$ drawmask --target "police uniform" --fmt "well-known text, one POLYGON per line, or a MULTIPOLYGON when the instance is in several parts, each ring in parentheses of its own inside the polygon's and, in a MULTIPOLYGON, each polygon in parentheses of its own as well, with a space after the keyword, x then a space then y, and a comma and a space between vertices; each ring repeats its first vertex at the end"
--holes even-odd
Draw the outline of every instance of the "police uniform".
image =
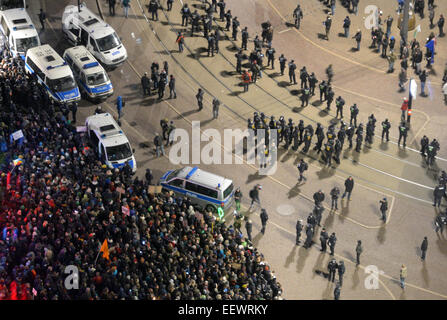
POLYGON ((383 141, 385 134, 386 136, 386 140, 389 141, 389 130, 391 127, 391 125, 387 118, 386 120, 382 122, 382 139, 383 141))
POLYGON ((408 129, 405 123, 406 122, 402 122, 399 127, 399 134, 398 145, 399 147, 402 137, 403 139, 403 145, 405 148, 406 144, 406 141, 408 129))

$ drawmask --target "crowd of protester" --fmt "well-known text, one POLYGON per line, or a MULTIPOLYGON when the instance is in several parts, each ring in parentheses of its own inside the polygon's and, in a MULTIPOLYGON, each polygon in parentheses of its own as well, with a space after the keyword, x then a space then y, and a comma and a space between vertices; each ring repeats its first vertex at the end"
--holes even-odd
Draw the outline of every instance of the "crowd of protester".
POLYGON ((24 299, 46 300, 71 299, 281 299, 282 289, 261 253, 231 227, 219 222, 212 214, 193 207, 188 198, 177 198, 170 194, 149 194, 147 181, 133 177, 124 170, 108 168, 99 161, 85 138, 68 119, 68 113, 50 101, 33 78, 25 76, 23 65, 3 50, 0 68, 0 145, 2 160, 0 177, 0 299, 24 299), (75 266, 79 272, 77 289, 66 289, 66 266, 75 266), (108 245, 109 258, 103 256, 99 251, 105 239, 108 245), (16 140, 11 135, 21 129, 24 137, 16 140))

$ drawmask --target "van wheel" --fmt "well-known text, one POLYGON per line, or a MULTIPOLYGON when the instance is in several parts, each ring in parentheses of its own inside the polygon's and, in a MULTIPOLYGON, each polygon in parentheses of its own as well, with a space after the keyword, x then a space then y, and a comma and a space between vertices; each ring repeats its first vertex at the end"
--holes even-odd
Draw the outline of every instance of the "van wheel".
POLYGON ((207 205, 206 208, 205 208, 207 212, 212 212, 213 214, 217 213, 217 212, 216 208, 212 205, 207 205))

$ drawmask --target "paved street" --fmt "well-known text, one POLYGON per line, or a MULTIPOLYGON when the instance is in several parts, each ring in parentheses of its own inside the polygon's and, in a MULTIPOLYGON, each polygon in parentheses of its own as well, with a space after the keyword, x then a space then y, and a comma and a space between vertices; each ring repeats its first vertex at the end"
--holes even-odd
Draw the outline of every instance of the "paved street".
MULTIPOLYGON (((340 95, 345 99, 345 121, 349 121, 349 107, 355 102, 360 108, 359 121, 365 125, 372 112, 377 119, 374 142, 371 148, 362 147, 362 153, 343 148, 341 164, 326 168, 314 150, 306 154, 279 147, 277 172, 270 176, 258 175, 258 167, 247 163, 230 165, 200 164, 200 168, 228 177, 243 191, 245 211, 250 204, 248 192, 257 182, 262 185, 260 199, 270 218, 263 236, 258 209, 247 213, 253 222, 254 243, 265 256, 283 287, 285 299, 333 299, 334 285, 316 271, 325 271, 330 255, 319 251, 319 227, 315 233, 314 246, 307 250, 295 244, 295 225, 298 218, 305 220, 313 208, 312 194, 322 188, 326 196, 322 224, 330 234, 335 231, 338 239, 335 250, 335 259, 345 261, 346 271, 340 299, 447 299, 447 279, 441 275, 447 267, 447 244, 445 238, 434 232, 433 221, 439 211, 433 207, 433 190, 439 173, 447 167, 446 132, 447 117, 441 89, 444 66, 447 61, 447 44, 445 38, 438 38, 433 72, 429 73, 431 95, 413 100, 413 113, 406 149, 397 146, 398 130, 402 99, 407 93, 398 93, 399 59, 393 74, 386 73, 388 62, 370 48, 370 32, 364 25, 366 1, 361 0, 358 16, 351 14, 351 38, 359 27, 363 34, 361 52, 354 52, 355 40, 341 37, 343 19, 348 13, 338 1, 329 42, 317 35, 324 32, 325 8, 319 0, 300 1, 304 14, 299 31, 290 25, 297 0, 246 0, 227 2, 227 8, 239 19, 242 28, 248 26, 251 41, 257 33, 261 36, 261 23, 269 20, 274 28, 273 46, 277 57, 283 52, 288 61, 294 59, 299 70, 303 65, 320 80, 326 79, 325 70, 331 63, 335 72, 333 87, 336 98, 340 95), (419 152, 422 135, 437 139, 441 145, 435 168, 429 169, 419 152), (343 193, 345 179, 350 175, 356 181, 351 201, 342 200, 337 211, 330 211, 330 190, 337 184, 343 193), (366 289, 365 284, 370 279, 364 269, 372 265, 382 271, 377 289, 366 289), (297 164, 302 157, 310 163, 306 183, 298 184, 297 164), (386 117, 391 121, 390 143, 381 143, 381 123, 386 117), (387 223, 380 221, 379 201, 386 196, 389 206, 387 223), (399 271, 402 264, 408 267, 407 287, 403 291, 399 285, 399 271), (355 267, 355 248, 358 240, 362 240, 364 250, 359 268, 355 267), (426 262, 421 262, 419 247, 425 235, 429 243, 426 262)), ((201 31, 190 38, 190 28, 181 27, 180 9, 185 2, 203 14, 199 1, 185 0, 175 1, 171 12, 159 11, 159 21, 151 21, 146 5, 148 1, 132 0, 128 20, 124 17, 122 8, 117 6, 117 15, 110 18, 106 1, 98 0, 106 22, 111 24, 121 38, 129 54, 127 62, 109 73, 116 93, 102 104, 102 108, 116 116, 115 99, 121 94, 126 102, 121 125, 137 152, 138 176, 143 177, 146 168, 152 168, 156 180, 169 169, 181 166, 171 164, 167 157, 156 158, 152 141, 156 132, 161 133, 160 120, 166 118, 175 122, 176 127, 191 131, 191 121, 200 121, 201 131, 208 129, 244 129, 255 111, 287 119, 292 118, 296 125, 301 118, 306 125, 320 123, 326 128, 339 120, 335 119, 335 102, 329 114, 324 112, 325 104, 319 104, 318 88, 308 107, 300 108, 299 85, 289 85, 289 75, 280 76, 278 60, 274 70, 266 68, 261 79, 244 94, 234 55, 240 46, 240 31, 237 41, 231 41, 231 30, 219 44, 220 52, 213 57, 206 56, 207 42, 201 31), (169 73, 176 76, 177 98, 158 100, 157 96, 143 97, 140 80, 153 61, 169 63, 169 73), (205 91, 203 111, 198 112, 195 95, 199 86, 205 91), (185 51, 179 54, 176 42, 177 31, 185 31, 185 51), (212 120, 212 104, 213 96, 222 102, 218 120, 212 120)), ((37 27, 40 5, 47 12, 48 28, 39 35, 43 43, 49 43, 61 54, 70 45, 62 38, 61 19, 64 7, 77 1, 40 0, 30 3, 28 10, 37 27)), ((397 26, 396 1, 370 0, 383 11, 384 19, 390 14, 394 17, 392 33, 396 38, 397 52, 399 39, 397 26)), ((417 38, 422 45, 431 31, 427 17, 421 20, 418 15, 416 24, 422 26, 417 38)), ((78 114, 79 126, 87 115, 93 114, 96 105, 82 100, 78 114)), ((447 3, 437 0, 436 22, 440 13, 447 13, 447 3)), ((222 141, 212 141, 223 154, 233 153, 222 141)), ((87 6, 97 13, 96 1, 87 0, 87 6)), ((408 76, 419 80, 410 67, 408 76)), ((253 49, 253 42, 249 41, 247 55, 253 49)), ((232 214, 228 212, 227 223, 232 224, 232 214)), ((218 20, 213 24, 224 27, 225 23, 218 20)))

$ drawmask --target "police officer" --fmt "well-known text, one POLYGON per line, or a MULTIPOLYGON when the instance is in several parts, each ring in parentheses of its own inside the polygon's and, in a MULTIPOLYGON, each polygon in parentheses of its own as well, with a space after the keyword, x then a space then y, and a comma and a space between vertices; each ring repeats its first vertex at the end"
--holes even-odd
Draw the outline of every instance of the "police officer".
POLYGON ((302 221, 300 218, 298 221, 297 219, 296 228, 296 245, 299 245, 300 241, 301 234, 303 227, 302 221))
POLYGON ((325 80, 321 80, 323 81, 319 84, 320 96, 320 101, 324 101, 326 100, 327 84, 325 80), (324 96, 324 100, 323 98, 324 96))
POLYGON ((327 233, 325 228, 324 227, 320 233, 320 239, 321 247, 320 251, 322 252, 326 252, 327 246, 327 242, 329 237, 327 233))
POLYGON ((354 126, 356 129, 357 125, 357 116, 359 112, 359 110, 355 102, 350 108, 350 114, 351 112, 350 121, 350 126, 352 126, 352 122, 354 121, 354 126))
POLYGON ((306 227, 306 238, 305 242, 303 246, 306 250, 307 249, 311 246, 312 242, 312 240, 314 233, 314 227, 310 224, 308 223, 306 227))
POLYGON ((147 185, 151 185, 152 183, 151 184, 153 177, 152 172, 148 167, 146 170, 145 177, 147 185))
POLYGON ((305 144, 304 148, 301 150, 305 153, 307 153, 308 152, 310 147, 313 134, 312 135, 306 127, 304 135, 304 144, 305 144))
POLYGON ((428 149, 429 141, 428 137, 425 135, 424 134, 423 139, 422 137, 420 144, 421 142, 421 148, 420 152, 422 156, 425 156, 428 149))
POLYGON ((308 164, 303 160, 305 159, 301 159, 298 165, 297 166, 299 173, 299 178, 298 182, 302 182, 300 181, 305 180, 306 182, 307 178, 305 176, 304 178, 304 173, 307 169, 308 171, 308 164))
POLYGON ((304 131, 305 127, 304 129, 304 124, 303 120, 299 120, 298 128, 299 132, 299 144, 300 144, 304 141, 303 137, 304 131))
POLYGON ((175 82, 176 79, 175 79, 174 75, 171 74, 170 76, 169 85, 170 94, 169 99, 173 98, 176 99, 176 95, 175 82))
POLYGON ((312 213, 315 218, 316 222, 317 225, 321 227, 321 222, 322 216, 324 209, 323 205, 315 205, 312 213))
POLYGON ((360 258, 361 254, 363 251, 362 243, 361 240, 358 240, 357 245, 355 251, 356 249, 356 265, 357 267, 360 263, 360 258))
POLYGON ((262 226, 261 233, 264 234, 265 232, 266 225, 268 220, 268 215, 265 209, 263 209, 265 208, 261 209, 261 213, 260 215, 262 226))
POLYGON ((225 15, 225 8, 226 4, 225 4, 224 0, 220 0, 218 4, 217 5, 219 8, 219 12, 220 10, 219 15, 221 20, 224 21, 225 15))
POLYGON ((225 15, 226 23, 225 29, 226 31, 230 31, 231 24, 232 18, 231 10, 228 10, 225 15))
POLYGON ((341 284, 337 283, 335 288, 334 291, 334 300, 339 300, 340 298, 340 285, 341 284))
POLYGON ((429 145, 427 151, 427 161, 426 161, 428 165, 432 165, 434 162, 437 152, 440 148, 438 141, 435 138, 429 145))
POLYGON ((336 107, 337 109, 336 114, 336 119, 340 113, 340 119, 343 119, 343 107, 345 104, 345 103, 344 99, 340 96, 336 99, 336 107))
POLYGON ((284 56, 284 54, 281 54, 281 56, 279 58, 280 67, 281 75, 284 75, 284 73, 286 66, 287 59, 284 56))
POLYGON ((196 9, 192 14, 191 17, 191 37, 195 36, 194 35, 194 31, 200 32, 199 31, 199 24, 200 16, 196 9))
POLYGON ((345 16, 347 17, 344 19, 343 27, 344 31, 344 36, 347 38, 349 38, 349 29, 351 24, 351 20, 350 20, 349 16, 345 16))
POLYGON ((334 99, 335 92, 334 94, 334 92, 330 86, 328 86, 327 89, 326 100, 327 104, 326 111, 328 112, 330 111, 330 107, 334 99))
POLYGON ((333 140, 329 140, 325 145, 325 163, 326 165, 331 166, 332 156, 334 150, 333 145, 333 140))
POLYGON ((388 209, 388 203, 386 198, 382 198, 384 199, 380 200, 380 210, 382 215, 381 218, 385 223, 386 221, 386 212, 388 209))
POLYGON ((338 266, 336 261, 335 258, 333 258, 329 261, 328 266, 328 270, 329 274, 328 277, 328 281, 332 281, 333 282, 335 281, 335 277, 336 271, 338 266))
POLYGON ((141 79, 141 83, 143 90, 143 95, 149 95, 151 94, 150 89, 150 81, 147 75, 147 72, 145 72, 141 79))
POLYGON ((308 86, 307 83, 308 78, 309 76, 308 74, 305 66, 303 66, 303 67, 300 71, 301 88, 302 89, 308 86))
POLYGON ((302 103, 301 107, 303 107, 308 106, 310 95, 310 91, 308 87, 307 88, 307 84, 302 91, 302 93, 301 97, 302 103))
POLYGON ((312 72, 308 79, 310 91, 310 95, 313 96, 315 95, 315 88, 318 81, 316 77, 314 72, 312 72))
POLYGON ((387 118, 386 120, 382 122, 382 142, 384 138, 384 136, 386 136, 386 140, 388 143, 389 139, 389 130, 391 127, 391 125, 387 118))
POLYGON ((441 185, 436 186, 433 193, 434 195, 434 201, 433 206, 441 207, 440 206, 442 198, 445 194, 445 187, 440 184, 441 185))
POLYGON ((374 127, 372 122, 368 122, 366 128, 366 129, 365 146, 367 142, 370 146, 373 143, 374 127))
POLYGON ((212 102, 213 108, 213 119, 217 119, 218 118, 218 114, 220 103, 220 101, 216 98, 214 98, 212 102))
POLYGON ((346 131, 346 135, 348 139, 349 143, 349 148, 350 150, 353 146, 352 137, 353 139, 354 132, 354 128, 351 124, 346 131))
POLYGON ((327 242, 330 248, 330 255, 333 256, 334 254, 335 246, 337 239, 334 231, 328 239, 327 242))
POLYGON ((242 31, 241 35, 242 39, 242 43, 241 47, 243 50, 247 50, 247 45, 249 36, 248 29, 246 26, 242 31))
POLYGON ((406 145, 406 141, 408 129, 405 122, 403 120, 399 126, 399 133, 398 146, 400 146, 401 139, 403 138, 403 147, 407 146, 406 145))
POLYGON ((198 94, 197 92, 196 97, 198 104, 199 110, 200 112, 203 108, 203 95, 204 93, 202 89, 200 87, 198 90, 198 94))
POLYGON ((334 158, 337 164, 340 164, 340 156, 342 149, 342 144, 340 140, 338 139, 336 139, 334 147, 334 158))
POLYGON ((339 264, 338 262, 338 267, 339 283, 340 287, 342 286, 343 282, 343 276, 346 270, 345 267, 344 262, 343 260, 340 260, 339 264))
POLYGON ((170 121, 169 128, 168 126, 167 133, 166 146, 170 145, 171 147, 172 145, 174 140, 173 139, 173 132, 176 128, 173 121, 170 121))
POLYGON ((321 151, 322 144, 324 139, 324 135, 323 130, 320 126, 320 128, 317 128, 316 132, 317 138, 317 142, 314 148, 313 149, 315 152, 316 150, 318 155, 321 151))
POLYGON ((275 50, 275 49, 270 46, 269 46, 267 50, 266 51, 266 55, 268 59, 268 63, 267 66, 270 66, 271 63, 272 69, 273 71, 274 67, 274 61, 275 57, 274 56, 276 51, 275 50))
POLYGON ((361 151, 361 147, 363 139, 363 138, 362 134, 357 134, 356 139, 356 144, 355 151, 359 153, 361 151))
POLYGON ((165 90, 166 84, 166 78, 165 76, 161 76, 160 79, 158 86, 158 99, 161 100, 163 98, 165 90))
POLYGON ((247 233, 248 240, 250 241, 252 240, 251 236, 252 230, 252 224, 251 220, 247 218, 245 226, 247 233))
POLYGON ((294 60, 291 60, 291 61, 288 66, 289 68, 289 73, 290 83, 292 83, 292 82, 297 85, 295 72, 296 68, 297 68, 295 62, 294 64, 294 60))
POLYGON ((234 41, 237 41, 237 36, 238 28, 240 24, 237 18, 238 17, 234 17, 232 23, 232 36, 234 41))
POLYGON ((71 107, 72 117, 73 118, 72 122, 75 123, 77 122, 77 116, 76 118, 78 107, 78 102, 74 101, 75 102, 71 103, 71 107))
POLYGON ((341 126, 337 134, 337 139, 340 141, 341 145, 341 149, 343 148, 344 142, 346 135, 346 126, 344 122, 342 122, 341 126))
POLYGON ((337 204, 340 193, 340 191, 338 187, 336 185, 331 191, 330 193, 332 202, 331 203, 331 211, 335 206, 335 210, 338 210, 338 204, 337 204))
POLYGON ((293 145, 292 149, 295 151, 297 151, 300 143, 299 138, 299 129, 298 125, 293 128, 292 136, 293 140, 293 145))
POLYGON ((237 57, 236 71, 241 74, 242 72, 242 64, 243 56, 244 56, 241 49, 240 51, 239 49, 239 52, 235 54, 236 59, 237 57))
POLYGON ((293 17, 295 18, 295 25, 297 29, 300 29, 300 24, 301 20, 303 17, 303 13, 301 8, 299 4, 298 4, 293 13, 293 17))
POLYGON ((209 57, 211 53, 214 58, 214 54, 215 38, 213 34, 210 34, 207 40, 208 40, 208 55, 209 57))
POLYGON ((188 6, 188 4, 184 4, 184 5, 181 10, 182 20, 182 26, 185 26, 185 28, 188 24, 188 20, 191 14, 190 10, 188 6))

